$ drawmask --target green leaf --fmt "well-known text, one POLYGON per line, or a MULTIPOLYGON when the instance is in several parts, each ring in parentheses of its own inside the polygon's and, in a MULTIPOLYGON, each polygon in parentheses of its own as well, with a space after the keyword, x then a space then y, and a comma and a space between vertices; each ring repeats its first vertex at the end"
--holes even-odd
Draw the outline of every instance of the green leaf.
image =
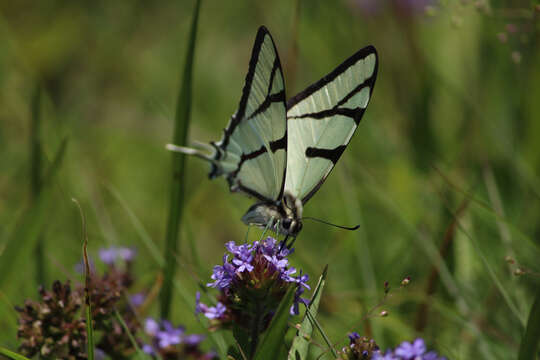
POLYGON ((3 355, 8 358, 14 360, 31 360, 27 358, 14 352, 13 352, 2 347, 0 347, 0 355, 3 355))
POLYGON ((519 351, 519 360, 534 360, 537 358, 537 354, 540 341, 540 288, 538 288, 535 300, 532 306, 527 323, 526 329, 522 339, 519 351))
POLYGON ((50 218, 50 212, 52 205, 53 197, 53 193, 50 186, 61 165, 67 146, 67 140, 64 139, 51 164, 43 179, 43 185, 39 195, 35 200, 33 204, 28 211, 24 212, 14 231, 8 240, 2 253, 0 253, 0 288, 4 288, 6 282, 11 282, 13 271, 20 271, 20 267, 17 264, 25 254, 31 253, 35 246, 43 227, 50 218))
MULTIPOLYGON (((160 300, 162 318, 168 318, 172 298, 173 280, 175 275, 176 265, 176 256, 178 255, 179 243, 179 229, 181 221, 185 195, 185 155, 173 152, 171 153, 172 159, 172 171, 170 199, 170 203, 166 233, 164 279, 160 300)), ((196 0, 184 68, 182 83, 177 102, 174 128, 173 143, 185 146, 191 117, 193 63, 198 19, 201 0, 196 0)))
POLYGON ((255 360, 273 360, 277 358, 281 348, 284 343, 284 338, 288 325, 289 316, 290 316, 289 312, 294 298, 295 288, 293 285, 287 292, 280 304, 265 334, 258 347, 254 357, 255 360))
POLYGON ((288 355, 288 360, 303 360, 307 358, 310 341, 313 330, 313 324, 308 315, 308 311, 314 319, 316 316, 318 311, 319 305, 326 279, 328 265, 326 265, 321 276, 320 277, 311 299, 299 329, 294 339, 288 355))

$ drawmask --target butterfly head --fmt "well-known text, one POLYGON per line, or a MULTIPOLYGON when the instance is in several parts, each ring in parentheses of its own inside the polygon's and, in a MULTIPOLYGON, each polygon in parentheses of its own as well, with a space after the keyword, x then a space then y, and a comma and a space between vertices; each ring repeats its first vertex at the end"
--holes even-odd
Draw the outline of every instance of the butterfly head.
POLYGON ((252 205, 241 219, 246 225, 254 225, 265 228, 268 227, 274 229, 279 233, 288 236, 296 237, 302 228, 302 202, 289 193, 285 193, 281 201, 276 203, 269 203, 263 202, 252 205))

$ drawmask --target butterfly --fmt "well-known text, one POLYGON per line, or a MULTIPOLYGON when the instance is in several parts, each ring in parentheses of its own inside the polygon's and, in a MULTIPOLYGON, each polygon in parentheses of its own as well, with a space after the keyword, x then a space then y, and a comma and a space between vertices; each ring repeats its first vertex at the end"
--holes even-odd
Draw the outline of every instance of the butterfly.
POLYGON ((258 200, 241 219, 245 224, 269 227, 281 234, 295 238, 302 228, 302 208, 320 188, 341 156, 358 126, 373 92, 378 66, 377 52, 373 46, 362 48, 321 79, 287 101, 283 73, 275 44, 268 30, 262 25, 257 33, 241 98, 237 111, 231 118, 221 140, 208 144, 196 143, 199 149, 167 144, 168 149, 199 157, 211 163, 210 178, 225 177, 232 192, 241 192, 258 200))

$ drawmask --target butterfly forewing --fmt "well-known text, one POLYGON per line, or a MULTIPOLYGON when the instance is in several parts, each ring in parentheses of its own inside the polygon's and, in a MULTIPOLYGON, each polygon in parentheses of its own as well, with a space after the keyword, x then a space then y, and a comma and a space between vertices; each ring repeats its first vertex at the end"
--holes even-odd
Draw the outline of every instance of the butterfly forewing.
POLYGON ((220 150, 215 154, 219 165, 214 171, 219 171, 227 177, 232 190, 239 190, 265 201, 274 201, 281 198, 283 191, 285 177, 286 163, 287 132, 286 121, 286 101, 283 76, 279 59, 273 40, 266 28, 261 27, 258 32, 253 50, 245 85, 239 107, 226 129, 223 139, 215 144, 220 150))
POLYGON ((285 186, 285 190, 305 202, 315 193, 322 184, 345 149, 356 129, 367 106, 374 86, 377 70, 377 55, 374 47, 369 46, 360 50, 340 65, 332 72, 291 99, 287 104, 288 136, 287 170, 285 186))

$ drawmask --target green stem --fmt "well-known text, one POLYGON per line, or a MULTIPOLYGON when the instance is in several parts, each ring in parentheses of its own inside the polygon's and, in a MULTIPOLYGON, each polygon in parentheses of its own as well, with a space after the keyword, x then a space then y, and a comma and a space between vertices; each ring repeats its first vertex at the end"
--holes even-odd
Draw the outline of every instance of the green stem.
POLYGON ((537 354, 540 341, 540 287, 538 287, 535 300, 532 306, 527 323, 526 329, 521 342, 518 359, 521 360, 533 360, 537 358, 537 354))
POLYGON ((261 331, 261 326, 264 314, 263 315, 264 306, 258 298, 255 302, 255 310, 250 329, 248 358, 253 360, 256 351, 259 340, 259 336, 261 331))
POLYGON ((5 348, 1 347, 0 348, 0 355, 2 355, 8 358, 8 359, 17 360, 31 360, 21 355, 11 351, 5 348))
MULTIPOLYGON (((170 203, 166 234, 165 252, 164 281, 160 297, 161 313, 161 318, 168 318, 172 297, 173 282, 176 270, 176 259, 178 255, 179 245, 179 229, 182 216, 185 194, 185 155, 177 153, 172 153, 172 175, 171 184, 170 203)), ((191 113, 192 84, 193 64, 195 45, 197 24, 201 0, 197 0, 195 5, 194 14, 192 22, 181 87, 177 102, 173 140, 173 144, 185 145, 188 132, 191 113)))
MULTIPOLYGON (((41 89, 39 85, 37 85, 31 100, 31 115, 30 138, 30 168, 31 190, 31 196, 34 202, 41 192, 42 184, 42 165, 40 133, 41 111, 41 89)), ((36 281, 38 285, 44 284, 46 279, 45 272, 44 250, 42 234, 40 234, 37 240, 35 250, 36 277, 36 281)))

